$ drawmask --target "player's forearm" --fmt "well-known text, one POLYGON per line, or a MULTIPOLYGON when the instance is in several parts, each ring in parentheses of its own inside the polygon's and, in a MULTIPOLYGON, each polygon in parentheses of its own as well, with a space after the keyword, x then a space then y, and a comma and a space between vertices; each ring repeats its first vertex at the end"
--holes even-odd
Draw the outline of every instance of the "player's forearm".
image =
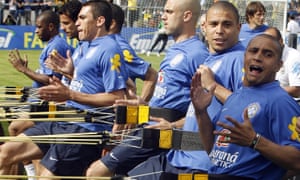
POLYGON ((185 122, 185 118, 183 118, 181 119, 171 123, 171 127, 174 128, 178 129, 182 128, 185 122))
POLYGON ((227 99, 232 93, 231 91, 218 84, 217 84, 216 88, 214 92, 214 94, 218 100, 222 102, 223 105, 224 103, 227 99))
POLYGON ((153 94, 155 87, 155 86, 157 79, 157 71, 150 67, 149 68, 146 74, 143 86, 141 92, 141 97, 144 101, 149 102, 153 94))
POLYGON ((279 166, 289 170, 300 171, 300 151, 294 147, 290 146, 282 146, 275 143, 261 136, 255 147, 255 150, 262 154, 265 157, 273 162, 279 166))
POLYGON ((208 152, 206 153, 210 153, 210 152, 212 148, 214 143, 213 126, 213 125, 208 115, 207 111, 199 112, 195 111, 195 113, 197 120, 199 128, 200 133, 200 137, 205 149, 208 152))
POLYGON ((70 90, 69 100, 75 101, 81 104, 84 104, 97 107, 104 106, 110 106, 114 104, 116 99, 124 99, 125 95, 125 91, 123 90, 118 90, 113 92, 107 93, 88 94, 70 90))
POLYGON ((49 76, 47 75, 37 73, 28 68, 27 68, 23 70, 22 73, 34 81, 41 83, 45 85, 48 85, 49 83, 49 76))

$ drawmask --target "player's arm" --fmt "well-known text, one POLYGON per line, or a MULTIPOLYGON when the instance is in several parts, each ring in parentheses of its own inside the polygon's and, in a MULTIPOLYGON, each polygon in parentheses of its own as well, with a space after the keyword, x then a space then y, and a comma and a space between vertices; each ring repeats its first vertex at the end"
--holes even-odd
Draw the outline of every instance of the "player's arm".
POLYGON ((232 91, 231 91, 227 89, 221 85, 217 83, 216 84, 216 88, 214 92, 214 94, 218 100, 222 102, 224 105, 224 103, 228 97, 232 94, 232 91))
POLYGON ((24 58, 21 58, 19 51, 16 48, 14 51, 10 51, 9 54, 9 59, 8 59, 11 64, 12 64, 14 68, 20 72, 21 72, 28 77, 33 80, 46 85, 49 84, 49 77, 48 75, 40 74, 32 70, 28 67, 28 60, 26 54, 24 58))
POLYGON ((299 165, 300 159, 300 150, 296 149, 295 147, 286 145, 286 146, 279 145, 261 136, 259 141, 258 142, 255 147, 255 150, 259 152, 265 157, 269 159, 276 164, 286 169, 290 169, 291 170, 300 172, 300 163, 299 165))
POLYGON ((229 129, 230 133, 222 131, 214 131, 214 135, 228 137, 218 141, 221 143, 234 143, 241 146, 245 146, 245 148, 252 148, 258 152, 263 156, 279 166, 288 170, 296 171, 300 171, 300 163, 299 165, 300 157, 300 150, 290 144, 285 145, 281 145, 274 142, 266 138, 258 133, 256 133, 248 116, 248 110, 244 110, 244 121, 240 122, 230 117, 225 117, 229 123, 217 122, 217 125, 225 129, 229 129))
POLYGON ((151 98, 152 96, 154 91, 157 78, 157 72, 154 68, 150 67, 149 67, 145 76, 145 78, 141 92, 141 97, 144 101, 148 102, 151 98))
POLYGON ((201 73, 201 77, 202 87, 206 89, 210 89, 212 86, 216 86, 214 93, 217 99, 223 103, 225 102, 228 97, 229 96, 233 93, 232 92, 216 82, 214 77, 214 73, 212 71, 209 67, 204 65, 200 65, 198 69, 197 68, 197 72, 201 73))
POLYGON ((88 94, 72 90, 68 87, 62 84, 62 83, 59 79, 54 77, 50 79, 51 84, 47 86, 39 88, 38 92, 41 98, 48 101, 53 101, 62 102, 67 100, 71 100, 77 102, 81 104, 84 104, 92 106, 109 106, 113 105, 116 100, 119 99, 123 99, 125 95, 125 90, 123 89, 117 90, 110 92, 99 93, 93 94, 88 94))
POLYGON ((210 104, 216 87, 212 85, 211 89, 207 89, 203 87, 202 86, 201 78, 201 74, 198 70, 193 77, 192 79, 191 92, 191 96, 192 102, 194 106, 195 111, 195 115, 198 123, 200 134, 201 139, 203 143, 205 150, 209 153, 211 150, 213 146, 214 140, 214 135, 213 133, 214 127, 211 121, 207 111, 207 108, 210 104))
POLYGON ((37 82, 41 83, 45 85, 48 85, 49 83, 49 78, 51 78, 47 75, 38 73, 28 68, 24 68, 23 72, 22 70, 21 72, 28 77, 33 80, 37 82))
POLYGON ((152 125, 145 126, 147 127, 145 128, 160 129, 164 130, 168 129, 172 129, 174 128, 179 129, 183 127, 185 120, 185 118, 182 118, 176 121, 172 122, 170 122, 164 119, 165 118, 154 117, 150 117, 150 120, 157 122, 156 124, 152 125))

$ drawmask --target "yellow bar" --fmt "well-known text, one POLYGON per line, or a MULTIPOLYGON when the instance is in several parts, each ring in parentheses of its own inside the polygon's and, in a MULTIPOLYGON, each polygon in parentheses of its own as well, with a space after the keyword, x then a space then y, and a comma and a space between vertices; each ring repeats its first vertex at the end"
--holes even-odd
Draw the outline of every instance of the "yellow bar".
POLYGON ((139 106, 138 115, 138 124, 148 123, 147 122, 149 121, 149 106, 139 106))
POLYGON ((138 106, 127 106, 127 113, 126 122, 129 124, 137 124, 137 120, 139 119, 137 119, 138 113, 138 106))
POLYGON ((21 95, 24 94, 20 91, 23 90, 23 87, 16 87, 16 93, 17 95, 21 95))
POLYGON ((208 180, 208 175, 206 174, 194 174, 194 180, 208 180))
MULTIPOLYGON (((49 102, 49 112, 55 112, 56 110, 56 104, 55 106, 54 102, 49 102)), ((49 114, 48 117, 50 118, 54 118, 55 116, 55 114, 49 114)))
POLYGON ((159 143, 159 147, 165 149, 171 149, 172 145, 172 132, 174 131, 170 130, 160 130, 160 136, 159 143))
POLYGON ((193 174, 178 174, 178 180, 193 180, 193 174))

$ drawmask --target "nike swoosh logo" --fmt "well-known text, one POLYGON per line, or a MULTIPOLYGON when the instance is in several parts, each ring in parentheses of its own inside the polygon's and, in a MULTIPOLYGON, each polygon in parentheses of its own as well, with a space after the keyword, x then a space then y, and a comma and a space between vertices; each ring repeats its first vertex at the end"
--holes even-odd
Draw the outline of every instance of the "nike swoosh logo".
POLYGON ((119 159, 118 158, 114 156, 113 152, 112 152, 109 154, 111 158, 117 161, 119 161, 119 159))
POLYGON ((51 156, 50 155, 49 160, 55 161, 59 161, 58 160, 54 158, 51 156))

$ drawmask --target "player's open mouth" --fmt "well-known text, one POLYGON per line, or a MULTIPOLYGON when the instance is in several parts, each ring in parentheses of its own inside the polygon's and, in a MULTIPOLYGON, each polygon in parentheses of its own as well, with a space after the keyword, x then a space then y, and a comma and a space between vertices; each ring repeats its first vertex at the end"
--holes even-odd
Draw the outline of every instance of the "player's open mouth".
POLYGON ((261 72, 263 71, 263 68, 258 66, 252 65, 251 64, 249 68, 250 72, 251 72, 255 71, 260 73, 261 72))

